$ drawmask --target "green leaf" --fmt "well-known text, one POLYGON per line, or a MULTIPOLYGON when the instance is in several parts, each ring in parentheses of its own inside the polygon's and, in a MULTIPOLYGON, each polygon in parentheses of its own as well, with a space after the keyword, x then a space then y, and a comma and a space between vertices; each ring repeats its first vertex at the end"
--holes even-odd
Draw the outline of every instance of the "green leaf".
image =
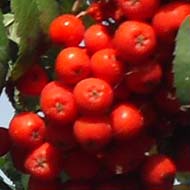
POLYGON ((39 16, 40 21, 40 25, 43 32, 43 33, 47 34, 48 33, 48 29, 51 22, 55 17, 59 15, 59 7, 56 1, 54 0, 36 0, 36 2, 39 12, 40 18, 39 16))
POLYGON ((65 13, 70 13, 74 2, 76 1, 74 0, 59 0, 60 4, 62 7, 62 11, 65 13))
POLYGON ((16 80, 27 70, 32 63, 31 61, 33 56, 35 55, 35 52, 41 36, 41 31, 39 17, 39 13, 38 8, 36 2, 36 0, 13 0, 15 1, 11 1, 11 8, 14 14, 15 22, 14 24, 16 24, 14 28, 13 29, 17 28, 16 29, 17 38, 19 38, 19 40, 17 40, 19 47, 18 59, 16 61, 11 70, 11 80, 15 81, 16 80))
POLYGON ((47 40, 48 34, 48 29, 49 25, 54 18, 59 14, 59 6, 55 0, 15 0, 11 2, 11 6, 12 10, 15 15, 15 23, 13 23, 17 25, 12 26, 12 40, 18 43, 19 49, 18 57, 16 61, 11 70, 10 75, 11 80, 16 81, 33 63, 34 58, 38 53, 38 49, 40 45, 44 43, 45 37, 47 40), (17 32, 15 37, 15 28, 17 32))
POLYGON ((37 42, 39 38, 40 32, 39 14, 37 6, 35 0, 13 0, 15 1, 11 1, 11 6, 12 10, 15 15, 15 22, 18 23, 17 33, 20 38, 20 43, 19 54, 21 54, 26 51, 32 51, 36 46, 37 42))
POLYGON ((184 105, 189 104, 190 100, 190 24, 190 19, 188 16, 182 24, 178 32, 176 40, 175 55, 174 62, 173 60, 174 66, 174 85, 176 88, 176 95, 179 99, 182 105, 184 105))
POLYGON ((9 43, 6 32, 3 22, 3 16, 1 12, 0 10, 0 94, 1 92, 5 82, 5 78, 7 73, 8 67, 9 50, 9 43))

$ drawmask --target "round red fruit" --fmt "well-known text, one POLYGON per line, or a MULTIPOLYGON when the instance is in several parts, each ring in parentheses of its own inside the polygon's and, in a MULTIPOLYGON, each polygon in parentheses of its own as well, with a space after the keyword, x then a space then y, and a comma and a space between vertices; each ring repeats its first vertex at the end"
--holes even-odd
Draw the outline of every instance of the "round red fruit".
POLYGON ((11 141, 9 135, 8 129, 6 128, 0 127, 0 157, 4 155, 9 152, 9 151, 11 147, 11 141))
POLYGON ((147 20, 152 18, 152 17, 155 13, 159 6, 160 2, 160 0, 117 0, 118 4, 121 9, 123 13, 128 19, 133 20, 147 20))
POLYGON ((21 94, 29 96, 39 96, 43 88, 48 82, 48 76, 46 72, 43 67, 38 64, 34 64, 29 70, 24 73, 22 77, 18 79, 16 86, 18 90, 19 90, 21 94))
POLYGON ((57 74, 58 79, 64 82, 72 85, 75 84, 81 80, 88 77, 90 73, 90 60, 87 54, 83 49, 76 47, 70 47, 62 50, 58 55, 56 59, 55 69, 55 73, 57 74))
POLYGON ((113 49, 104 49, 97 51, 91 58, 91 68, 93 76, 104 80, 108 82, 109 84, 114 85, 120 82, 124 74, 124 65, 122 61, 117 60, 116 55, 116 51, 113 49))
POLYGON ((171 1, 171 2, 167 4, 160 7, 160 8, 154 16, 152 21, 152 25, 158 37, 162 40, 167 42, 174 43, 175 37, 177 33, 178 29, 183 21, 190 13, 190 6, 189 2, 183 1, 171 1), (167 21, 167 22, 164 21, 168 20, 167 21))
POLYGON ((22 147, 32 148, 32 149, 40 145, 44 142, 46 131, 46 129, 44 121, 36 114, 32 112, 23 112, 14 116, 11 121, 9 127, 9 134, 12 141, 15 145, 22 147))
POLYGON ((59 45, 68 47, 69 46, 76 46, 82 41, 85 30, 85 27, 81 20, 74 15, 70 14, 65 14, 57 17, 51 22, 49 29, 49 36, 52 42, 59 45))
POLYGON ((125 104, 118 105, 112 112, 111 115, 112 124, 113 134, 116 139, 121 140, 128 140, 132 139, 137 136, 141 134, 141 133, 144 128, 144 119, 142 114, 139 109, 137 109, 134 105, 125 103, 125 104))
POLYGON ((24 165, 28 173, 32 175, 33 177, 44 180, 50 180, 57 177, 60 173, 62 169, 61 159, 61 155, 59 150, 52 145, 50 143, 46 142, 32 151, 32 152, 28 154, 24 163, 24 165))
POLYGON ((126 21, 121 24, 120 25, 116 31, 115 34, 113 41, 118 54, 121 58, 130 63, 141 63, 143 59, 147 58, 149 56, 153 53, 156 47, 157 42, 155 32, 151 25, 150 25, 146 23, 137 21, 131 21, 133 20, 129 21, 126 21))
POLYGON ((105 81, 101 79, 95 78, 87 78, 82 80, 74 87, 74 91, 73 91, 76 102, 79 108, 82 112, 89 113, 101 113, 105 111, 111 106, 113 99, 113 91, 111 86, 105 81))
POLYGON ((111 139, 112 135, 112 129, 110 124, 108 118, 102 117, 89 117, 86 116, 79 118, 75 121, 74 126, 74 133, 76 138, 83 148, 84 147, 86 150, 91 151, 95 151, 99 150, 109 143, 111 139))
POLYGON ((69 123, 73 121, 74 121, 75 118, 77 113, 77 107, 75 102, 74 97, 70 90, 62 83, 57 81, 52 81, 46 85, 43 89, 41 93, 40 100, 40 105, 42 110, 47 118, 53 121, 61 123, 69 123))
POLYGON ((146 187, 153 188, 158 188, 171 189, 173 185, 174 180, 176 173, 176 167, 173 161, 168 157, 164 155, 158 154, 159 155, 155 155, 148 157, 148 158, 143 165, 141 173, 142 181, 146 187))
POLYGON ((108 48, 110 48, 112 43, 112 39, 109 33, 108 32, 108 28, 106 26, 99 24, 93 24, 95 25, 91 25, 85 32, 84 36, 84 40, 85 46, 90 53, 92 53, 92 54, 101 49, 108 48))

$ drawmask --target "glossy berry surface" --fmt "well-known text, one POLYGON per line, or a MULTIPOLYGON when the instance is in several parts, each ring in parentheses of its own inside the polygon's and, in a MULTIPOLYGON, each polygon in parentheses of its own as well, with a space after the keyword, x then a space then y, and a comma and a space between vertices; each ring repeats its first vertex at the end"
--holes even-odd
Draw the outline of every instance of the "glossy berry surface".
POLYGON ((62 169, 61 159, 61 155, 59 150, 49 143, 46 142, 31 152, 26 158, 24 165, 26 169, 33 177, 44 180, 49 180, 57 177, 60 173, 62 169))
POLYGON ((122 79, 124 75, 125 71, 125 67, 123 62, 118 60, 117 57, 116 52, 114 49, 108 48, 106 49, 104 49, 100 50, 93 54, 93 55, 91 58, 91 62, 90 62, 92 74, 95 77, 102 79, 106 81, 113 86, 120 82, 122 79))
POLYGON ((100 117, 81 117, 76 120, 74 124, 74 133, 76 138, 81 145, 81 146, 90 151, 97 150, 99 150, 109 143, 111 139, 112 135, 112 128, 108 118, 100 117))
POLYGON ((144 120, 143 122, 143 116, 139 110, 134 106, 126 103, 127 104, 123 104, 119 105, 112 111, 111 116, 112 125, 114 136, 116 139, 123 140, 128 140, 140 134, 143 129, 144 120))
POLYGON ((153 15, 154 15, 158 8, 160 3, 159 0, 135 0, 137 1, 129 0, 117 0, 118 3, 123 13, 128 19, 133 20, 146 20, 151 19, 153 15))
POLYGON ((110 48, 112 43, 112 39, 110 34, 109 33, 107 28, 106 27, 106 26, 99 24, 95 24, 91 26, 85 31, 84 37, 84 41, 86 48, 90 53, 94 53, 99 50, 107 48, 110 48))
POLYGON ((56 58, 55 71, 57 75, 58 79, 62 81, 72 85, 75 84, 81 80, 88 77, 90 73, 90 59, 89 57, 84 50, 76 47, 69 47, 71 48, 66 48, 61 51, 56 58))
POLYGON ((57 17, 51 22, 49 29, 49 36, 52 42, 59 45, 68 47, 69 46, 76 46, 80 43, 83 38, 85 28, 81 20, 75 16, 71 14, 65 14, 57 17))
POLYGON ((129 20, 130 21, 126 21, 121 24, 120 24, 115 33, 113 40, 114 46, 119 56, 124 60, 132 63, 134 62, 140 64, 142 60, 146 58, 151 55, 156 47, 157 41, 155 32, 152 26, 146 23, 137 21, 129 20))
POLYGON ((11 120, 9 128, 9 134, 12 141, 13 142, 18 146, 23 147, 27 147, 31 149, 32 149, 40 145, 44 142, 46 130, 44 121, 36 114, 32 112, 23 112, 18 114, 11 120))
POLYGON ((77 112, 76 101, 75 103, 74 97, 70 90, 62 83, 57 81, 52 81, 46 85, 43 89, 40 98, 40 105, 42 110, 50 120, 53 120, 59 122, 67 123, 71 122, 75 119, 77 112))
POLYGON ((101 79, 97 78, 87 78, 83 80, 82 80, 75 86, 73 91, 75 99, 79 109, 85 112, 92 112, 97 113, 105 111, 111 106, 113 99, 113 92, 112 88, 108 83, 101 79))
POLYGON ((144 186, 155 188, 166 188, 170 189, 172 187, 174 180, 174 179, 176 172, 176 167, 173 161, 168 157, 164 155, 152 155, 154 156, 150 156, 145 162, 143 166, 142 171, 141 173, 143 182, 146 185, 144 186))

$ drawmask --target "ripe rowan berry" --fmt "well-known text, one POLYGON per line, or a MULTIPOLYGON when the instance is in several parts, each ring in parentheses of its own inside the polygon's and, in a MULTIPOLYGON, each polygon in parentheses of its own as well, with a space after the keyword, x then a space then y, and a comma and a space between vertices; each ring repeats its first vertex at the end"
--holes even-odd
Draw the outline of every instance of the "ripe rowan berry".
POLYGON ((144 119, 142 114, 138 108, 133 105, 128 103, 124 103, 124 104, 117 105, 116 108, 113 109, 111 115, 111 121, 113 132, 114 138, 118 139, 119 140, 128 140, 132 139, 137 136, 143 131, 144 127, 144 119))
POLYGON ((77 108, 75 100, 73 95, 70 89, 67 88, 63 83, 56 81, 51 81, 44 87, 41 93, 40 100, 40 106, 42 110, 47 118, 54 121, 55 122, 64 123, 62 124, 73 122, 77 114, 77 108))
POLYGON ((108 31, 108 28, 105 26, 101 24, 93 24, 95 25, 91 25, 85 32, 84 36, 84 40, 85 46, 87 50, 88 51, 92 54, 101 49, 110 48, 112 45, 112 39, 108 31))
POLYGON ((145 59, 153 53, 157 43, 156 36, 155 32, 151 25, 148 24, 143 22, 129 20, 122 23, 119 26, 115 33, 113 40, 114 45, 119 57, 130 63, 136 63, 140 64, 141 63, 143 59, 145 59))
POLYGON ((82 41, 85 30, 85 27, 81 20, 75 16, 71 14, 64 14, 55 18, 51 23, 49 29, 49 36, 52 42, 59 45, 68 47, 69 46, 76 46, 82 41))
POLYGON ((32 175, 33 177, 44 180, 50 180, 54 178, 58 177, 58 176, 62 170, 61 157, 60 151, 48 142, 45 142, 45 143, 38 147, 28 154, 24 163, 24 165, 28 173, 32 175))
POLYGON ((10 123, 9 128, 9 134, 11 139, 14 144, 18 146, 27 148, 32 149, 40 145, 44 142, 45 138, 46 130, 45 124, 42 118, 41 118, 36 114, 32 112, 21 112, 13 117, 10 123))
POLYGON ((79 110, 86 113, 86 114, 95 113, 101 113, 105 111, 111 106, 113 99, 113 91, 110 85, 105 81, 101 79, 95 78, 86 78, 77 83, 73 91, 74 97, 78 106, 79 110))
POLYGON ((168 157, 164 155, 158 154, 157 155, 153 155, 147 158, 147 159, 143 165, 142 167, 141 174, 143 184, 147 187, 152 188, 171 189, 173 185, 174 180, 176 173, 176 167, 173 161, 168 157))
POLYGON ((106 48, 108 49, 103 49, 98 51, 92 55, 90 64, 91 66, 92 74, 94 77, 102 79, 109 83, 109 84, 113 86, 121 81, 124 75, 125 70, 123 69, 125 68, 123 62, 117 60, 116 56, 116 52, 114 49, 110 49, 106 48))
POLYGON ((74 124, 74 133, 76 138, 83 148, 89 151, 97 151, 104 147, 110 142, 112 135, 112 130, 111 125, 109 122, 108 118, 102 117, 90 117, 84 116, 77 119, 74 124))
POLYGON ((22 75, 19 79, 16 84, 17 89, 19 90, 21 94, 29 96, 39 96, 41 92, 44 87, 48 82, 48 76, 46 72, 43 67, 38 64, 34 64, 31 68, 22 75))
POLYGON ((116 0, 123 13, 127 18, 127 19, 132 20, 147 20, 152 18, 152 17, 155 13, 159 7, 160 1, 158 0, 116 0))
POLYGON ((155 14, 152 20, 152 25, 156 33, 156 34, 159 38, 160 39, 167 42, 174 43, 175 37, 178 29, 183 21, 190 13, 190 6, 189 2, 183 1, 173 1, 171 2, 166 4, 160 7, 160 8, 155 14), (167 22, 164 21, 168 20, 167 21, 167 22))
POLYGON ((71 85, 75 84, 81 80, 88 77, 90 73, 90 59, 84 50, 77 47, 70 47, 62 50, 58 55, 56 59, 55 68, 55 72, 59 80, 71 85))
POLYGON ((9 152, 9 151, 11 147, 11 141, 9 136, 9 132, 8 129, 1 127, 0 128, 0 157, 4 155, 9 152))

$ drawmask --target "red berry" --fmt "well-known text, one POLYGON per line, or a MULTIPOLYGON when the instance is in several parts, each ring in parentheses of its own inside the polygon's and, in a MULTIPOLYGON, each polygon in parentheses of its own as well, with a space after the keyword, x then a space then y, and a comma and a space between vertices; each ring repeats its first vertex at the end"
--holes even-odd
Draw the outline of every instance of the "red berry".
POLYGON ((71 84, 75 84, 81 80, 88 77, 90 73, 90 60, 88 56, 85 51, 79 48, 75 47, 70 47, 62 50, 58 55, 56 59, 55 70, 56 73, 58 77, 58 79, 64 82, 73 85, 71 84))
POLYGON ((28 190, 61 190, 61 183, 58 179, 48 180, 42 180, 35 178, 31 176, 30 177, 28 183, 28 190))
POLYGON ((91 25, 85 32, 84 36, 84 40, 85 46, 88 51, 93 54, 94 53, 99 50, 112 47, 111 46, 111 43, 112 39, 109 33, 108 32, 108 28, 106 26, 99 24, 93 24, 95 25, 91 25))
POLYGON ((72 152, 67 156, 63 159, 63 167, 64 171, 68 174, 71 179, 76 180, 80 180, 91 179, 96 176, 100 168, 100 166, 97 159, 93 156, 81 150, 77 150, 73 152, 72 152))
POLYGON ((140 134, 144 128, 144 119, 142 114, 135 106, 131 104, 126 103, 124 104, 119 105, 112 111, 111 116, 112 124, 113 134, 116 139, 121 140, 128 140, 132 139, 140 134))
POLYGON ((46 72, 43 68, 43 67, 38 64, 34 64, 29 70, 24 73, 22 77, 18 80, 16 85, 17 89, 21 92, 21 94, 29 96, 39 96, 41 92, 44 87, 48 82, 48 76, 46 72))
POLYGON ((29 148, 33 148, 32 149, 40 145, 44 142, 46 131, 46 129, 44 121, 36 114, 32 112, 23 112, 18 114, 13 117, 10 123, 9 130, 9 134, 13 143, 18 146, 29 148))
POLYGON ((26 158, 24 165, 29 174, 31 174, 33 177, 44 180, 49 180, 53 178, 56 178, 60 173, 62 169, 61 159, 61 155, 59 150, 49 143, 46 142, 37 148, 35 149, 30 153, 28 155, 26 158))
POLYGON ((148 62, 142 65, 138 65, 138 66, 132 68, 126 76, 126 84, 128 89, 132 92, 139 94, 147 94, 153 92, 160 83, 162 78, 162 69, 160 65, 157 62, 151 61, 148 62))
POLYGON ((112 129, 108 119, 104 117, 89 117, 85 116, 77 119, 74 124, 74 133, 76 138, 81 145, 83 147, 87 150, 92 151, 100 150, 102 148, 110 142, 112 135, 112 129))
POLYGON ((118 4, 122 11, 125 16, 130 20, 144 20, 151 19, 152 17, 155 13, 159 6, 159 0, 117 0, 118 4))
POLYGON ((43 89, 40 98, 40 106, 45 115, 51 120, 61 123, 69 123, 73 121, 74 121, 75 118, 77 113, 77 107, 74 98, 73 94, 71 92, 63 83, 55 81, 52 81, 46 85, 43 89))
POLYGON ((130 63, 141 63, 143 59, 144 59, 151 55, 156 47, 157 42, 156 41, 156 36, 154 30, 151 25, 148 24, 143 22, 133 21, 126 21, 119 25, 119 26, 115 33, 114 39, 113 39, 115 47, 120 57, 126 61, 130 63))
POLYGON ((104 80, 108 82, 109 84, 114 85, 120 82, 123 77, 124 73, 124 65, 121 61, 117 60, 116 55, 116 51, 113 49, 103 49, 98 51, 94 54, 93 55, 91 59, 91 68, 93 76, 104 80))
POLYGON ((0 157, 4 155, 9 152, 9 151, 11 147, 11 141, 9 136, 9 132, 8 129, 1 127, 0 128, 0 157))
POLYGON ((80 19, 75 16, 71 14, 63 14, 63 15, 56 17, 51 23, 49 29, 49 36, 52 42, 59 45, 63 45, 67 47, 70 46, 76 46, 82 41, 85 30, 85 29, 84 25, 80 19))
POLYGON ((183 1, 173 1, 169 3, 160 7, 160 8, 154 16, 152 21, 152 25, 157 35, 161 40, 174 43, 175 37, 178 30, 178 29, 183 21, 190 13, 190 6, 189 2, 183 1), (167 22, 164 21, 168 20, 167 21, 167 22))
POLYGON ((146 187, 153 188, 169 189, 172 188, 176 172, 176 167, 172 160, 168 157, 167 156, 158 154, 159 155, 155 155, 148 157, 144 164, 143 164, 141 173, 142 179, 142 181, 146 187))
POLYGON ((76 85, 74 88, 74 91, 73 91, 76 102, 79 108, 82 112, 89 113, 101 113, 105 111, 111 106, 113 99, 113 91, 111 87, 108 83, 101 79, 95 78, 87 78, 82 80, 78 83, 76 85))

